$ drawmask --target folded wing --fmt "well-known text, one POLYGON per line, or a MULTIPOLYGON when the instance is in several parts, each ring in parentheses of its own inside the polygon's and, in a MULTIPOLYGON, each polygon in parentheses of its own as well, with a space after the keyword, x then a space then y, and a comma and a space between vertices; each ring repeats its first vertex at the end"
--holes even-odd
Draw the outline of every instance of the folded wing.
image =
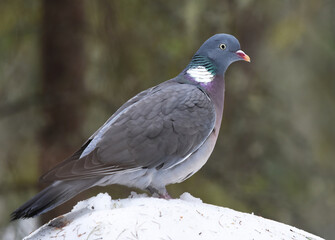
POLYGON ((168 168, 178 164, 198 149, 208 137, 213 130, 216 116, 214 107, 208 96, 197 86, 172 82, 148 90, 139 94, 122 106, 73 156, 58 165, 43 176, 41 180, 48 181, 93 178, 111 174, 121 171, 133 171, 142 168, 168 168))

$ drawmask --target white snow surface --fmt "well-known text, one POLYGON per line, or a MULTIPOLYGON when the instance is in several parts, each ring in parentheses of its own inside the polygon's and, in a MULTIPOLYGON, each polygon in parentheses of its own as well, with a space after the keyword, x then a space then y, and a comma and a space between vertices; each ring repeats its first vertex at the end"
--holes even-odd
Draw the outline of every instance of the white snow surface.
POLYGON ((282 239, 299 240, 320 240, 321 238, 294 227, 253 215, 254 214, 243 213, 226 208, 203 203, 200 199, 194 197, 188 193, 181 194, 180 199, 168 200, 150 197, 145 194, 139 194, 133 193, 126 199, 112 200, 110 196, 106 193, 101 193, 96 196, 84 201, 78 202, 71 212, 52 220, 35 231, 25 238, 25 240, 46 239, 60 240, 69 239, 111 239, 115 240, 130 239, 158 239, 165 240, 189 239, 194 240, 201 239, 220 240, 227 239, 231 240, 238 239, 249 240, 247 239, 267 240, 282 239))

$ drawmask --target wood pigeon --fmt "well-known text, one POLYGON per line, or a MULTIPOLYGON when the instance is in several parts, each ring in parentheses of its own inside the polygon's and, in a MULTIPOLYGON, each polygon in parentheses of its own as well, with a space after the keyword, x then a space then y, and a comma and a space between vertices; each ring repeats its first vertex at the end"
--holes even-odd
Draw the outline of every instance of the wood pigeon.
POLYGON ((225 87, 224 74, 230 64, 236 61, 242 60, 250 62, 250 58, 240 48, 239 42, 234 36, 227 34, 216 34, 207 40, 195 54, 186 68, 176 77, 144 91, 139 93, 124 104, 85 142, 81 148, 70 157, 57 165, 41 177, 42 181, 52 183, 20 207, 11 214, 12 220, 37 216, 53 209, 81 192, 94 186, 103 186, 113 184, 118 184, 143 189, 167 199, 171 198, 165 187, 169 184, 182 182, 194 174, 205 164, 213 150, 218 136, 223 112, 225 87))

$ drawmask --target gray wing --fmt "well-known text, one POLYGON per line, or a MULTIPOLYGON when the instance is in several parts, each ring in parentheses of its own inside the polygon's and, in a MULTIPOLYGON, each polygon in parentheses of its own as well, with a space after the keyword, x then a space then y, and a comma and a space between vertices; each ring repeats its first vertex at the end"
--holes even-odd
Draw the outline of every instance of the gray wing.
MULTIPOLYGON (((86 165, 87 165, 91 162, 94 166, 93 158, 95 154, 92 150, 92 153, 86 158, 82 158, 82 155, 85 150, 87 151, 90 144, 97 134, 98 135, 100 131, 101 133, 101 129, 109 123, 121 112, 128 107, 137 102, 152 92, 156 87, 154 87, 143 91, 136 95, 121 106, 103 125, 84 143, 79 150, 78 150, 71 156, 63 161, 52 168, 50 170, 40 177, 40 181, 45 182, 53 181, 59 179, 59 177, 56 177, 56 171, 62 170, 64 166, 72 162, 77 164, 82 163, 86 165), (81 162, 77 160, 82 159, 81 162)), ((80 168, 79 165, 78 168, 80 168)))
POLYGON ((50 181, 65 179, 89 178, 112 174, 119 171, 131 171, 142 168, 167 168, 176 165, 193 153, 203 144, 213 130, 215 123, 216 116, 214 107, 208 96, 200 89, 194 85, 175 83, 160 85, 151 89, 136 101, 123 107, 96 132, 89 141, 85 143, 83 147, 69 159, 57 166, 42 177, 43 180, 50 181))

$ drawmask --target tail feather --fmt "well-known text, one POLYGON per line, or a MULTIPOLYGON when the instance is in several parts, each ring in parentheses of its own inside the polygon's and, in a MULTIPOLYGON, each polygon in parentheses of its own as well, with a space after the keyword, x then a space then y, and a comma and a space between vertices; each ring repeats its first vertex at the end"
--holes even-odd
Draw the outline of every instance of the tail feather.
POLYGON ((55 182, 40 192, 31 199, 25 203, 11 214, 11 221, 22 218, 28 218, 40 215, 51 210, 72 198, 76 195, 85 190, 91 187, 96 183, 96 179, 89 179, 85 180, 59 181, 55 182))

